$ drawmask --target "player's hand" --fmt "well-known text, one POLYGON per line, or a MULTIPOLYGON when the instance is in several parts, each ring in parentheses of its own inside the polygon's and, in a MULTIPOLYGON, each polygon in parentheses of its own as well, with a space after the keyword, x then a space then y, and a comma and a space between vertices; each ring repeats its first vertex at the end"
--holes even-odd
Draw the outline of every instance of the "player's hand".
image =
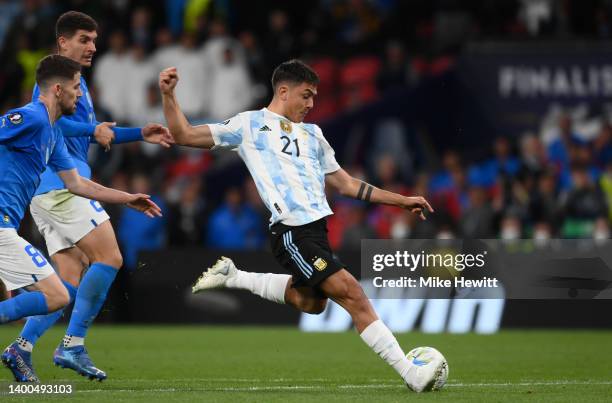
POLYGON ((427 220, 424 214, 424 210, 429 212, 432 213, 435 212, 426 199, 420 196, 416 196, 412 197, 404 197, 404 202, 402 208, 406 209, 419 216, 423 220, 427 220))
POLYGON ((142 128, 142 134, 143 138, 146 142, 154 144, 158 144, 164 147, 169 148, 175 141, 168 128, 156 123, 150 123, 142 128))
POLYGON ((171 94, 174 90, 178 82, 179 78, 178 73, 176 67, 170 67, 163 70, 162 71, 159 76, 159 86, 162 94, 171 94))
POLYGON ((161 217, 162 215, 160 207, 150 199, 150 196, 145 194, 131 194, 130 196, 131 200, 126 203, 127 206, 141 212, 151 218, 153 218, 156 216, 161 217))
POLYGON ((109 151, 111 147, 111 143, 114 141, 115 137, 114 131, 111 129, 117 124, 114 122, 102 122, 96 126, 94 133, 94 137, 97 142, 106 150, 104 151, 109 151))

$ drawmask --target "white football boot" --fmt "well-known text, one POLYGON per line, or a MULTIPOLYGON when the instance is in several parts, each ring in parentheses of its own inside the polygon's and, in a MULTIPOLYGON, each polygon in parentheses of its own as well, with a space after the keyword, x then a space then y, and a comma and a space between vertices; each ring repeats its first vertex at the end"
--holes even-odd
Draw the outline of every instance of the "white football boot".
POLYGON ((206 290, 218 288, 224 288, 228 279, 237 275, 238 270, 233 262, 230 258, 222 256, 213 266, 204 271, 192 287, 192 293, 197 293, 206 290))

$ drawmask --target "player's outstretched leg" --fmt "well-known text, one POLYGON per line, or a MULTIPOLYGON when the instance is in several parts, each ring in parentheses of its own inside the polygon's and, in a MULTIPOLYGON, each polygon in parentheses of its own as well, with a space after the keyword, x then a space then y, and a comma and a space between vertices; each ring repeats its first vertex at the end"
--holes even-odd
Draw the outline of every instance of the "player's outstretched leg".
MULTIPOLYGON (((30 286, 31 291, 23 293, 13 298, 0 302, 0 323, 4 323, 20 319, 27 316, 40 315, 55 311, 64 307, 69 301, 69 297, 68 292, 57 275, 53 274, 48 277, 30 286)), ((22 342, 20 343, 16 341, 7 347, 1 355, 1 359, 3 363, 12 373, 17 382, 40 382, 34 371, 31 360, 31 350, 27 352, 27 346, 22 342)))
POLYGON ((285 292, 291 277, 290 275, 270 273, 253 273, 237 269, 233 261, 226 257, 221 257, 214 265, 206 270, 198 279, 192 288, 192 292, 195 293, 210 289, 221 288, 245 289, 265 299, 281 304, 285 304, 285 292))
POLYGON ((209 289, 224 288, 245 289, 270 301, 291 305, 303 312, 314 314, 318 314, 324 311, 328 296, 344 308, 351 316, 358 332, 365 343, 398 372, 406 384, 413 390, 420 391, 424 385, 416 385, 409 375, 414 367, 408 359, 394 336, 384 323, 379 319, 357 280, 345 269, 340 270, 322 281, 319 288, 324 295, 310 287, 291 287, 291 276, 271 273, 253 273, 237 269, 232 260, 226 257, 222 257, 213 266, 203 273, 193 286, 194 293, 209 289))
MULTIPOLYGON (((60 308, 57 311, 43 315, 29 316, 19 336, 9 347, 13 347, 13 351, 21 355, 22 359, 32 369, 31 354, 36 343, 41 336, 63 315, 65 308, 60 308)), ((83 266, 78 260, 85 255, 76 248, 69 248, 55 254, 52 257, 56 266, 59 270, 60 277, 69 294, 70 299, 69 303, 73 302, 75 298, 79 281, 83 266), (71 260, 77 260, 76 265, 71 265, 71 260), (72 259, 76 255, 77 259, 72 259)))
POLYGON ((95 367, 84 345, 84 341, 88 330, 101 308, 118 271, 122 264, 122 259, 110 221, 105 221, 79 241, 77 245, 86 255, 92 263, 79 285, 66 335, 54 353, 54 363, 58 366, 75 370, 79 374, 90 379, 104 380, 107 376, 105 372, 95 367))
POLYGON ((410 389, 419 392, 423 390, 426 385, 417 384, 415 380, 411 375, 415 368, 403 351, 393 334, 388 328, 378 317, 371 304, 358 281, 346 270, 342 269, 322 281, 319 285, 322 292, 345 309, 351 316, 356 329, 364 342, 399 374, 410 389))

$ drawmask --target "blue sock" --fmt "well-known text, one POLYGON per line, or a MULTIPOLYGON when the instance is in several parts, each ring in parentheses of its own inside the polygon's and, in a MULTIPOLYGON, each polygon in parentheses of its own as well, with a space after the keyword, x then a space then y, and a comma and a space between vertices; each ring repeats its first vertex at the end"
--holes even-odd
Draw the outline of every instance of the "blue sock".
POLYGON ((39 315, 48 313, 48 307, 44 295, 39 291, 35 291, 31 292, 23 293, 17 296, 4 301, 0 303, 0 324, 5 323, 29 316, 35 315, 39 315))
POLYGON ((93 322, 104 302, 108 292, 116 276, 118 269, 108 265, 100 263, 94 263, 89 268, 82 280, 78 288, 71 317, 66 334, 79 337, 85 337, 88 328, 93 322))
MULTIPOLYGON (((63 308, 46 315, 38 315, 29 317, 20 335, 21 337, 25 339, 33 345, 34 345, 39 338, 63 315, 64 309, 63 308)), ((74 302, 77 292, 77 288, 71 284, 63 280, 62 281, 70 296, 70 303, 74 302)))

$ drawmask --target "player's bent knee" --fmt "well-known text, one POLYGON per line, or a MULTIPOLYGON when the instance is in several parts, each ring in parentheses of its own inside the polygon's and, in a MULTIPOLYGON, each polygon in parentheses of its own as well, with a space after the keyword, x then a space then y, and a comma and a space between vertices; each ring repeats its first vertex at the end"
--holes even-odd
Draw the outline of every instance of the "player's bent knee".
POLYGON ((320 314, 324 312, 327 304, 328 299, 315 299, 317 300, 312 300, 309 305, 307 310, 304 311, 308 313, 317 315, 320 314))
POLYGON ((48 291, 44 294, 47 305, 48 311, 53 312, 66 306, 70 303, 70 297, 68 292, 65 287, 59 288, 48 291))
POLYGON ((123 264, 123 258, 119 250, 116 249, 111 251, 100 256, 94 260, 94 263, 102 263, 113 267, 117 269, 121 268, 123 264))

